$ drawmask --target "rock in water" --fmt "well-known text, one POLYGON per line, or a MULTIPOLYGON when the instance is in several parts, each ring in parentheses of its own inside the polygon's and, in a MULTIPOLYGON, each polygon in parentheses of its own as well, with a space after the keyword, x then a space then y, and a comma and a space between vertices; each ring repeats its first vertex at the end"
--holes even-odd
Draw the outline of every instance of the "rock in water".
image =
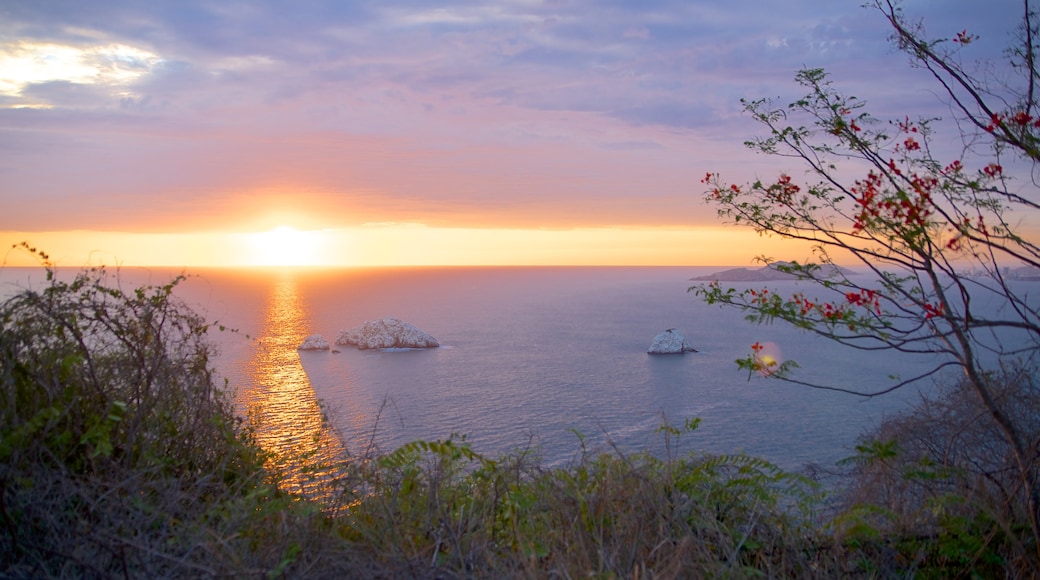
POLYGON ((657 335, 653 340, 648 350, 648 354, 681 354, 685 352, 698 352, 688 344, 682 333, 673 328, 665 331, 657 335))
POLYGON ((298 350, 330 350, 330 343, 319 334, 307 336, 302 343, 298 346, 298 350))
POLYGON ((411 324, 392 317, 388 317, 375 321, 369 321, 360 326, 339 333, 335 341, 336 345, 352 345, 362 350, 369 349, 400 348, 430 348, 439 346, 439 342, 430 335, 411 324))

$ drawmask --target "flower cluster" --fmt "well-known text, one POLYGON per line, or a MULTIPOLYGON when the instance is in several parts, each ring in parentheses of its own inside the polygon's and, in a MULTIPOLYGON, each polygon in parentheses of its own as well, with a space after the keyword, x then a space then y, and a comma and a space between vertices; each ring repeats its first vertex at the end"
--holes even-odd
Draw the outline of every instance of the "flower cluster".
POLYGON ((932 191, 939 185, 938 179, 931 176, 922 176, 915 174, 909 179, 910 191, 900 191, 894 196, 883 196, 881 192, 883 184, 882 176, 872 171, 868 175, 866 180, 858 181, 851 189, 860 208, 853 227, 853 233, 861 232, 878 219, 894 222, 898 225, 916 228, 925 227, 928 217, 933 213, 932 191))
POLYGON ((832 127, 829 132, 834 135, 840 135, 844 130, 848 129, 854 132, 861 132, 862 128, 857 124, 855 119, 849 119, 847 122, 844 117, 851 115, 851 109, 843 108, 838 111, 838 115, 832 122, 832 127))
MULTIPOLYGON (((918 127, 906 116, 903 121, 898 121, 898 126, 901 132, 907 135, 901 145, 897 145, 895 149, 899 151, 901 148, 908 152, 921 150, 921 145, 914 135, 919 133, 918 127)), ((900 171, 895 167, 894 161, 889 160, 889 168, 899 175, 900 171)))
POLYGON ((924 306, 926 316, 924 317, 928 320, 936 317, 940 317, 944 315, 945 309, 944 304, 940 302, 938 305, 933 305, 927 302, 924 306))
POLYGON ((799 308, 799 314, 803 316, 807 315, 810 311, 814 311, 817 306, 813 301, 807 298, 801 293, 792 294, 791 302, 799 308))
POLYGON ((742 191, 739 185, 732 184, 727 188, 723 188, 719 186, 720 177, 718 173, 707 172, 700 182, 706 184, 715 184, 715 187, 712 189, 711 198, 717 201, 725 201, 728 195, 740 194, 742 191))
POLYGON ((962 45, 968 45, 979 37, 977 35, 969 34, 966 29, 957 33, 955 37, 951 40, 962 45))
POLYGON ((752 297, 750 301, 753 304, 757 304, 761 306, 766 306, 770 301, 769 289, 765 289, 759 290, 751 289, 747 292, 752 297))
POLYGON ((781 204, 790 205, 793 198, 800 190, 800 186, 791 183, 791 178, 786 174, 781 174, 777 182, 766 189, 766 194, 768 198, 781 204))
POLYGON ((845 296, 848 304, 874 310, 877 314, 881 314, 880 301, 880 296, 875 290, 865 289, 860 289, 860 292, 847 292, 845 296))
POLYGON ((787 312, 791 316, 805 317, 811 314, 817 316, 823 321, 831 323, 842 323, 848 326, 849 330, 855 330, 857 326, 861 326, 866 323, 863 315, 858 315, 852 308, 857 307, 872 311, 877 314, 881 314, 880 295, 877 291, 867 289, 845 292, 845 303, 835 303, 824 301, 815 301, 807 297, 802 292, 794 293, 786 305, 787 312))
MULTIPOLYGON (((712 198, 716 200, 723 200, 724 196, 727 191, 717 187, 712 190, 712 198)), ((737 184, 732 184, 728 187, 728 194, 741 194, 741 189, 737 184)))
POLYGON ((819 309, 826 320, 831 321, 841 321, 851 314, 846 312, 844 308, 840 307, 828 302, 827 302, 820 305, 819 309))
POLYGON ((877 200, 882 183, 882 179, 880 174, 871 171, 864 182, 857 180, 855 184, 851 189, 852 193, 856 196, 856 203, 861 206, 860 212, 857 216, 852 232, 858 232, 864 230, 869 222, 874 218, 880 217, 880 211, 877 200))
POLYGON ((898 122, 900 130, 904 133, 908 134, 911 133, 918 133, 919 131, 917 127, 914 123, 910 121, 908 116, 906 116, 903 121, 898 122))
POLYGON ((998 113, 993 113, 989 122, 985 128, 987 132, 995 132, 998 128, 1007 127, 1012 127, 1022 129, 1029 127, 1036 129, 1040 129, 1040 118, 1035 117, 1025 111, 1019 111, 1009 116, 998 113))

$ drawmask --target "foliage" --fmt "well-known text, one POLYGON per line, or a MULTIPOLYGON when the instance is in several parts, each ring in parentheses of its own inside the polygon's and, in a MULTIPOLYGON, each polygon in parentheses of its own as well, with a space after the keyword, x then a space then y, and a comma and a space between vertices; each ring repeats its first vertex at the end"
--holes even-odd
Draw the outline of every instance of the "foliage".
MULTIPOLYGON (((908 411, 884 420, 878 427, 862 437, 856 455, 844 461, 850 469, 840 511, 831 524, 843 539, 876 549, 882 538, 916 568, 919 577, 951 577, 971 569, 981 576, 1032 576, 1035 572, 1027 514, 1022 513, 1029 501, 1017 468, 1014 453, 991 415, 977 406, 977 397, 964 379, 931 396, 924 397, 908 411)), ((1022 427, 1024 435, 1035 442, 1040 436, 1040 385, 1030 369, 1014 366, 986 375, 998 404, 1022 427)))
MULTIPOLYGON (((708 302, 745 308, 751 321, 781 320, 856 349, 892 351, 925 357, 932 364, 926 372, 859 395, 874 396, 955 369, 961 372, 976 401, 998 428, 993 434, 1010 447, 1017 482, 1027 491, 1014 497, 1026 503, 1021 514, 1029 524, 1034 561, 1040 563, 1040 485, 1036 475, 1037 441, 1027 435, 1027 426, 997 401, 997 389, 988 376, 1002 365, 1035 363, 1040 337, 1040 309, 1008 275, 1011 266, 1040 267, 1040 247, 1018 227, 1013 214, 1038 211, 1035 181, 1023 183, 1039 162, 1040 117, 1035 88, 1039 75, 1036 63, 1037 16, 1025 0, 1020 30, 1003 71, 964 63, 977 37, 965 30, 945 39, 928 39, 922 27, 909 24, 899 8, 887 0, 876 0, 871 4, 890 22, 897 45, 936 80, 956 120, 962 142, 959 154, 948 156, 936 128, 942 120, 902 118, 884 122, 870 115, 864 102, 838 92, 819 68, 801 71, 795 79, 809 94, 785 107, 771 100, 744 101, 746 111, 767 129, 769 135, 746 144, 764 154, 788 157, 806 166, 807 183, 799 184, 788 174, 744 185, 727 183, 716 172, 706 174, 707 201, 718 206, 718 215, 766 234, 815 242, 815 257, 807 262, 777 266, 814 290, 784 295, 765 289, 734 290, 715 283, 692 289, 708 302), (836 266, 838 261, 850 261, 871 274, 869 283, 836 266), (1005 171, 1005 167, 1024 168, 1026 176, 1005 171)), ((854 392, 842 386, 813 384, 794 377, 793 366, 773 369, 754 351, 737 362, 744 369, 815 387, 854 392)))
MULTIPOLYGON (((355 470, 341 524, 346 536, 369 547, 381 560, 379 566, 405 576, 554 577, 597 577, 731 575, 811 576, 816 553, 800 551, 804 538, 811 535, 820 490, 805 477, 783 471, 767 461, 743 455, 659 459, 647 454, 585 453, 576 464, 552 469, 539 466, 527 450, 492 460, 475 453, 462 441, 416 441, 365 463, 355 470)), ((697 424, 689 420, 683 428, 664 425, 671 437, 679 437, 697 424)))
POLYGON ((41 290, 26 289, 0 304, 0 575, 7 577, 209 576, 284 570, 299 559, 299 539, 278 533, 288 520, 298 520, 301 530, 320 525, 320 519, 277 488, 277 475, 262 468, 266 457, 252 441, 248 427, 235 417, 229 395, 216 385, 209 364, 211 348, 205 338, 209 326, 173 297, 181 276, 167 284, 124 291, 101 267, 83 270, 70 281, 62 281, 44 253, 25 247, 40 257, 46 268, 46 283, 41 290))

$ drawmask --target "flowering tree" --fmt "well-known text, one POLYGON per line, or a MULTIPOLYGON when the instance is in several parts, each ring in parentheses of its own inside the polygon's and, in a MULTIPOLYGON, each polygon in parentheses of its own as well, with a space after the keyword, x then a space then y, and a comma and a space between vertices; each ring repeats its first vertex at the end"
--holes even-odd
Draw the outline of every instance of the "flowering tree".
POLYGON ((1024 432, 994 395, 993 371, 1011 361, 1035 366, 1040 344, 1040 309, 1009 277, 1009 267, 1040 267, 1040 246, 1016 222, 1023 216, 1038 216, 1037 171, 1040 167, 1040 112, 1037 101, 1037 17, 1026 0, 1014 45, 1006 53, 1010 74, 964 65, 977 37, 966 30, 947 38, 929 39, 920 26, 910 26, 899 8, 887 0, 874 0, 872 6, 890 22, 897 45, 936 80, 958 126, 962 144, 958 155, 940 159, 938 119, 898 119, 884 122, 868 114, 864 102, 836 91, 822 69, 802 70, 795 79, 809 94, 786 107, 770 100, 743 101, 746 111, 768 129, 768 136, 746 143, 761 153, 792 158, 809 169, 804 184, 785 173, 768 182, 730 183, 717 173, 705 174, 706 201, 717 206, 719 216, 763 233, 815 243, 812 263, 779 264, 777 268, 797 276, 816 290, 785 295, 764 289, 735 290, 715 283, 693 288, 706 302, 743 307, 754 322, 780 319, 840 343, 864 350, 888 350, 924 356, 935 363, 924 373, 869 392, 858 392, 840 385, 812 384, 794 377, 794 363, 765 358, 757 342, 748 356, 736 362, 744 369, 795 383, 872 396, 958 368, 985 410, 999 426, 1016 460, 1035 545, 1040 555, 1040 495, 1037 470, 1038 441, 1024 432), (849 277, 835 262, 852 262, 872 275, 849 277), (978 305, 994 298, 1006 305, 998 315, 978 305), (1008 331, 1019 337, 1009 341, 997 338, 1008 331))

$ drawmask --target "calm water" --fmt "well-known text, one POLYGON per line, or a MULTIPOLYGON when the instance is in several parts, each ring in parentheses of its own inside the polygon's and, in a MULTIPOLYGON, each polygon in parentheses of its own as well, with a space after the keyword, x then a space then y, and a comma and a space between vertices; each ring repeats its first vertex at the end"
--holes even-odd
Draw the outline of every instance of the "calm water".
MULTIPOLYGON (((914 389, 871 400, 788 385, 740 373, 734 363, 755 341, 775 343, 784 357, 800 362, 804 378, 869 389, 890 385, 888 374, 909 375, 919 368, 913 361, 854 352, 782 325, 757 326, 745 322, 739 312, 703 305, 687 292, 690 278, 719 268, 430 268, 316 271, 199 271, 181 289, 180 296, 207 316, 242 332, 215 334, 221 353, 216 366, 237 390, 242 409, 261 419, 263 444, 283 452, 308 448, 316 439, 326 454, 337 453, 340 442, 322 433, 318 401, 323 401, 346 449, 359 453, 372 444, 385 451, 410 440, 465 434, 475 450, 492 456, 530 445, 551 465, 568 462, 580 452, 578 431, 593 449, 612 442, 624 450, 661 450, 661 437, 653 432, 664 417, 680 425, 685 418, 701 417, 701 428, 683 440, 683 451, 749 452, 793 469, 811 461, 827 465, 849 454, 849 446, 862 430, 917 396, 914 389), (343 348, 341 353, 295 351, 306 334, 320 333, 331 341, 339 331, 383 316, 395 316, 435 335, 443 347, 424 351, 370 352, 343 348), (677 356, 648 356, 645 351, 654 335, 677 327, 700 352, 677 356)), ((126 270, 121 275, 132 283, 168 281, 169 272, 126 270)), ((0 275, 6 293, 26 276, 10 268, 0 275)), ((793 281, 769 284, 786 292, 793 291, 793 281)))
POLYGON ((684 440, 684 450, 753 453, 793 468, 811 462, 830 464, 846 455, 857 434, 917 395, 913 390, 871 401, 742 375, 734 363, 756 341, 776 343, 783 356, 802 363, 806 377, 869 389, 889 384, 890 373, 908 375, 916 369, 913 362, 856 353, 783 325, 757 326, 745 322, 739 312, 703 305, 687 292, 690 277, 715 270, 700 268, 444 268, 352 271, 228 272, 204 271, 186 287, 185 297, 201 306, 210 318, 217 318, 256 338, 255 343, 233 335, 219 336, 223 353, 218 365, 249 405, 263 410, 272 435, 289 445, 315 437, 316 400, 322 400, 347 449, 359 453, 374 444, 383 451, 418 438, 444 438, 463 433, 477 451, 494 455, 531 444, 550 465, 566 462, 580 451, 578 432, 597 449, 611 442, 626 450, 661 449, 662 438, 653 432, 664 418, 680 425, 685 418, 701 417, 701 429, 684 440), (443 344, 439 349, 397 352, 296 352, 295 347, 308 334, 319 333, 332 340, 340 330, 386 316, 397 316, 433 334, 443 344), (701 352, 677 356, 648 356, 645 351, 654 335, 674 326, 701 352))

